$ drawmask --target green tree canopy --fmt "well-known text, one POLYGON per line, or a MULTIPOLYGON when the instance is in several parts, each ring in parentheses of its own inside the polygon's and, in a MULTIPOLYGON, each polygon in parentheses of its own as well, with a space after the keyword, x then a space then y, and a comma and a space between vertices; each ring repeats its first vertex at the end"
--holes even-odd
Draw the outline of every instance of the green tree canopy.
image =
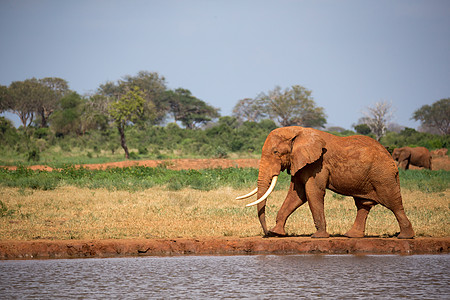
POLYGON ((110 102, 114 101, 136 87, 138 87, 144 101, 143 111, 138 121, 143 123, 156 124, 163 121, 168 111, 168 106, 163 97, 166 89, 165 78, 155 72, 141 71, 135 76, 125 76, 122 80, 118 80, 116 83, 110 82, 100 85, 98 90, 98 94, 108 97, 109 101, 110 102))
POLYGON ((180 121, 182 125, 189 129, 194 129, 200 124, 204 124, 209 121, 220 116, 218 111, 219 110, 209 105, 203 101, 193 96, 190 91, 186 89, 179 88, 174 91, 166 91, 166 101, 169 103, 170 111, 176 121, 180 121))
POLYGON ((111 103, 109 110, 110 115, 117 127, 121 138, 121 145, 125 152, 125 156, 128 160, 129 156, 128 148, 126 143, 125 132, 125 127, 131 123, 138 121, 142 116, 144 112, 144 108, 145 104, 144 95, 137 86, 127 91, 123 96, 119 96, 117 100, 111 103))
POLYGON ((20 81, 12 82, 7 89, 1 88, 0 92, 1 104, 1 110, 8 110, 18 115, 24 127, 28 127, 33 121, 43 127, 48 127, 48 120, 51 114, 57 109, 59 102, 64 95, 69 91, 67 82, 65 80, 58 78, 47 78, 39 79, 33 78, 20 81))
POLYGON ((437 129, 440 134, 446 135, 450 134, 450 98, 446 98, 440 100, 436 102, 431 105, 425 105, 420 108, 414 112, 412 119, 420 121, 422 125, 431 128, 437 129))
POLYGON ((69 93, 69 89, 67 81, 63 79, 54 77, 46 77, 48 78, 39 79, 38 82, 44 87, 41 92, 46 94, 38 98, 39 100, 37 104, 36 111, 39 117, 40 127, 48 127, 48 120, 50 116, 57 108, 59 103, 64 96, 69 93))
POLYGON ((9 107, 7 100, 8 88, 7 86, 0 85, 0 112, 2 112, 8 109, 9 107))
POLYGON ((84 101, 79 94, 75 92, 71 92, 62 98, 60 102, 58 107, 52 115, 50 119, 51 121, 51 126, 57 135, 65 135, 73 132, 79 135, 79 134, 83 133, 81 124, 81 117, 83 110, 84 101))
POLYGON ((48 92, 48 88, 44 87, 39 81, 34 78, 22 81, 18 81, 12 82, 8 88, 5 107, 6 106, 8 110, 16 114, 20 119, 24 128, 27 128, 34 120, 37 109, 39 105, 43 100, 43 99, 48 92))

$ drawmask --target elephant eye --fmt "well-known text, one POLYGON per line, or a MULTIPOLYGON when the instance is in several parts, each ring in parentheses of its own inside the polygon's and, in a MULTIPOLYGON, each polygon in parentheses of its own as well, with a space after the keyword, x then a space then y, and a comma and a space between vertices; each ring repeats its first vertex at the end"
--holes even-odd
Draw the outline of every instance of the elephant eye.
POLYGON ((278 150, 274 150, 273 152, 276 156, 277 154, 278 156, 279 152, 278 150))

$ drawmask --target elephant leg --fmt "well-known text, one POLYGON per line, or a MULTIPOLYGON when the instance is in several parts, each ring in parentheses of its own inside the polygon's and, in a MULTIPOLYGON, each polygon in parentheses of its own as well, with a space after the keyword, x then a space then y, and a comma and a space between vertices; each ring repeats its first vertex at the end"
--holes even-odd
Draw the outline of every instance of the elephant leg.
POLYGON ((383 185, 385 186, 380 186, 377 190, 378 197, 380 197, 380 203, 387 208, 391 210, 394 214, 398 222, 400 229, 400 233, 397 237, 400 239, 408 239, 413 238, 415 234, 411 223, 406 215, 403 205, 399 186, 394 192, 388 185, 383 185))
POLYGON ((405 170, 409 169, 409 161, 407 160, 401 160, 403 161, 399 161, 398 166, 398 168, 400 168, 404 170, 405 170))
POLYGON ((285 225, 288 218, 295 210, 306 202, 306 197, 305 193, 304 186, 300 184, 296 184, 292 179, 290 186, 289 191, 282 205, 282 206, 278 212, 276 220, 276 225, 269 231, 268 236, 285 236, 286 234, 285 229, 285 225))
POLYGON ((356 208, 357 206, 357 215, 354 223, 352 227, 345 235, 346 237, 353 238, 359 238, 364 237, 364 235, 366 224, 367 217, 371 209, 376 203, 375 201, 363 199, 358 197, 354 197, 356 208))
POLYGON ((310 237, 315 238, 328 238, 329 236, 326 230, 326 221, 324 211, 324 203, 325 189, 322 189, 316 185, 315 181, 311 179, 306 183, 305 188, 307 198, 308 202, 313 218, 315 227, 317 231, 310 237))

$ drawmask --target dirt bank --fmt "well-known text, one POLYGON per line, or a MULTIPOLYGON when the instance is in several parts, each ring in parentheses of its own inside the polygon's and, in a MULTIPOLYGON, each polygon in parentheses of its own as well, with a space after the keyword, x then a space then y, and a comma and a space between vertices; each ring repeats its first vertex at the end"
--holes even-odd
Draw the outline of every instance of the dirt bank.
POLYGON ((373 238, 351 239, 344 238, 314 239, 306 237, 272 238, 253 237, 245 238, 230 237, 228 238, 169 239, 110 240, 93 240, 89 241, 71 240, 8 241, 0 241, 0 259, 32 259, 55 258, 83 258, 106 257, 141 256, 190 255, 231 255, 254 254, 379 254, 435 254, 450 253, 450 238, 418 238, 410 240, 400 240, 393 238, 373 238))
MULTIPOLYGON (((168 169, 179 170, 194 169, 223 168, 237 167, 244 168, 258 168, 259 164, 259 159, 182 159, 173 159, 169 160, 139 160, 135 161, 131 160, 98 164, 91 164, 75 165, 76 169, 82 167, 86 169, 98 170, 102 170, 110 168, 120 168, 136 166, 154 167, 163 166, 167 167, 168 169)), ((40 170, 51 171, 54 169, 45 165, 35 165, 28 167, 33 170, 40 170)), ((18 168, 15 166, 1 166, 3 168, 14 170, 18 168)))
MULTIPOLYGON (((196 170, 212 168, 228 168, 232 167, 251 168, 259 168, 259 159, 172 159, 170 160, 138 160, 136 161, 130 160, 119 162, 114 162, 99 164, 91 164, 75 165, 76 169, 82 167, 87 169, 102 170, 109 168, 119 168, 137 166, 153 167, 164 166, 170 169, 176 170, 191 169, 196 169, 196 170)), ((448 156, 444 156, 442 157, 433 157, 432 168, 434 170, 450 170, 450 160, 448 156)), ((51 171, 54 169, 45 165, 34 165, 29 167, 29 169, 51 171)), ((17 166, 0 166, 2 168, 6 168, 11 170, 15 170, 17 166)), ((411 165, 410 169, 421 169, 411 165)))

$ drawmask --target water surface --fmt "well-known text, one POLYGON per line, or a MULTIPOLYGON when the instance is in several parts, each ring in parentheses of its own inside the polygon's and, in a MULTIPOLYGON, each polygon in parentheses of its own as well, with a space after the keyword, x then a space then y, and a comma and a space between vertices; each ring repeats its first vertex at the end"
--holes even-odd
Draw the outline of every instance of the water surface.
POLYGON ((151 298, 170 299, 292 299, 296 298, 315 299, 396 299, 400 298, 423 299, 450 299, 450 255, 416 255, 410 256, 388 255, 368 255, 364 256, 344 255, 263 255, 261 256, 189 256, 92 259, 0 261, 0 299, 51 299, 55 298, 98 299, 147 299, 151 298))

